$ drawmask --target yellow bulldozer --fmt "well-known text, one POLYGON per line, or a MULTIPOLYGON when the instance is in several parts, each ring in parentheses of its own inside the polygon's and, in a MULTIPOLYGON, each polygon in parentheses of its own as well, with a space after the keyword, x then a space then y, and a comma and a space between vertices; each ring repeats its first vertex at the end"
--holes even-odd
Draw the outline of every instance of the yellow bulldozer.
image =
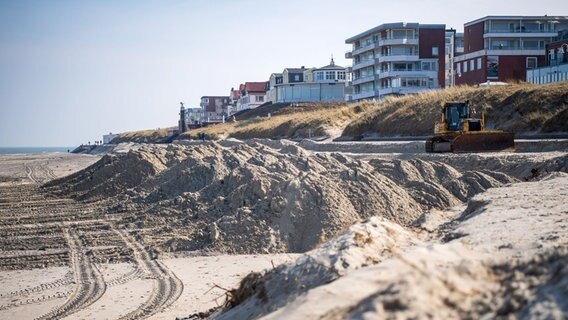
POLYGON ((514 133, 506 132, 499 130, 485 130, 485 123, 484 114, 476 118, 469 105, 469 101, 464 102, 453 102, 445 103, 441 109, 441 121, 435 123, 434 136, 427 140, 425 146, 425 152, 453 152, 457 153, 470 152, 482 152, 514 150, 514 133))

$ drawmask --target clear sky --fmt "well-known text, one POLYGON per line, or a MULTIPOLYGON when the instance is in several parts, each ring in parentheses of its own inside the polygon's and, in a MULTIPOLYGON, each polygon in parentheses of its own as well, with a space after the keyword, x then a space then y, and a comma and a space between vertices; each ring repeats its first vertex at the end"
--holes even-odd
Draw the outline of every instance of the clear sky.
POLYGON ((343 56, 346 50, 345 39, 382 23, 401 22, 440 23, 461 31, 464 23, 488 15, 568 15, 568 1, 552 0, 527 1, 523 0, 430 1, 420 0, 389 1, 377 0, 262 0, 90 1, 0 0, 0 146, 72 146, 89 141, 101 140, 104 133, 176 126, 180 100, 188 107, 198 106, 202 95, 228 95, 230 88, 246 81, 267 81, 271 73, 280 72, 286 67, 311 67, 328 65, 331 53, 339 65, 351 65, 343 56))

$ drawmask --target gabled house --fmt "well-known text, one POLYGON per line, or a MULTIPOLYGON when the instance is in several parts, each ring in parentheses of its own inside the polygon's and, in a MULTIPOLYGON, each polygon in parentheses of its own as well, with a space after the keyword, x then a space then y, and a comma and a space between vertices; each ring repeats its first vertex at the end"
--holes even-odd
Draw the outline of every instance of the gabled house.
POLYGON ((267 102, 275 102, 276 100, 276 85, 282 84, 283 82, 283 74, 281 73, 272 73, 267 84, 266 101, 267 102))
POLYGON ((239 107, 239 111, 241 110, 252 109, 257 107, 265 103, 266 92, 267 82, 247 82, 240 85, 239 89, 240 89, 239 107))
POLYGON ((304 71, 307 69, 303 66, 300 68, 286 68, 282 73, 283 79, 283 83, 287 84, 288 83, 297 83, 304 82, 304 71))
POLYGON ((272 102, 277 103, 304 102, 333 101, 343 101, 345 96, 348 92, 346 87, 346 83, 348 75, 345 67, 336 65, 332 58, 330 64, 320 68, 286 68, 282 73, 282 82, 276 83, 271 88, 270 97, 272 102))

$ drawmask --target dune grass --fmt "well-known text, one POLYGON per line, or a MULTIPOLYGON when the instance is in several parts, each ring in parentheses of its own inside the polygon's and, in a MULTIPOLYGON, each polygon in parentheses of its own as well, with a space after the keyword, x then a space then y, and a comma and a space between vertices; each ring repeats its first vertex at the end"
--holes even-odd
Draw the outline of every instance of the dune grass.
POLYGON ((429 91, 414 95, 399 97, 390 97, 382 101, 369 111, 357 118, 347 125, 343 132, 345 136, 373 135, 386 136, 407 136, 432 134, 435 121, 440 118, 440 108, 445 102, 469 100, 473 108, 480 112, 484 112, 486 117, 486 124, 488 128, 497 128, 514 132, 568 132, 568 123, 566 119, 568 112, 568 82, 548 85, 514 84, 507 86, 498 86, 477 88, 469 86, 459 86, 436 91, 429 91))
POLYGON ((168 128, 161 128, 152 130, 148 130, 134 131, 121 133, 115 138, 110 142, 115 143, 127 142, 146 143, 157 143, 161 142, 168 137, 168 131, 176 127, 170 127, 168 128))
POLYGON ((340 132, 343 128, 349 122, 358 114, 368 110, 371 104, 366 102, 349 104, 343 103, 321 104, 318 109, 317 104, 310 104, 305 107, 302 105, 292 108, 288 107, 274 116, 268 117, 257 116, 252 118, 240 120, 234 122, 230 121, 223 124, 214 125, 203 128, 192 130, 183 134, 181 138, 191 138, 196 139, 200 133, 205 133, 208 139, 217 139, 230 137, 239 139, 262 138, 302 138, 318 136, 328 136, 334 131, 340 132))
MULTIPOLYGON (((239 139, 262 138, 302 138, 318 136, 382 136, 386 137, 399 136, 419 136, 432 134, 434 123, 440 119, 440 108, 444 102, 469 100, 472 107, 486 115, 486 125, 488 129, 501 129, 518 133, 529 133, 568 132, 568 82, 547 85, 513 84, 506 86, 480 87, 461 86, 438 90, 427 91, 419 94, 397 97, 389 97, 379 102, 374 100, 349 103, 307 103, 294 106, 286 104, 280 105, 267 105, 239 115, 236 120, 192 130, 181 135, 179 139, 196 139, 201 132, 209 139, 235 138, 239 139)), ((114 142, 162 142, 167 135, 168 128, 164 129, 122 133, 114 142)))

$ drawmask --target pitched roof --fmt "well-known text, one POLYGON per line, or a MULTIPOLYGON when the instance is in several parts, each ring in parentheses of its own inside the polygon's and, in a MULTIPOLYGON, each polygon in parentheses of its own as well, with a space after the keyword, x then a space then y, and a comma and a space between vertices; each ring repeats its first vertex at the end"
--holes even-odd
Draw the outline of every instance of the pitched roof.
POLYGON ((266 82, 246 82, 245 85, 245 90, 248 92, 265 92, 266 90, 266 82))
POLYGON ((330 69, 337 70, 342 69, 346 69, 343 67, 338 65, 332 64, 319 68, 316 68, 316 70, 330 69))
POLYGON ((305 68, 285 68, 284 70, 289 72, 287 73, 301 73, 307 69, 305 68))

